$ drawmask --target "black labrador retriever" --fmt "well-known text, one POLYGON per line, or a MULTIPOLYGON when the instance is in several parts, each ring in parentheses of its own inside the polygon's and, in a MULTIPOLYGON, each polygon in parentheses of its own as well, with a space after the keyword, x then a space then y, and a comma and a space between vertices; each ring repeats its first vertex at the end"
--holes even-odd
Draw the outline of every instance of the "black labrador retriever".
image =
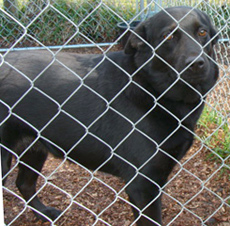
POLYGON ((7 54, 1 62, 0 77, 0 91, 1 103, 0 107, 2 160, 2 169, 4 182, 10 169, 12 156, 19 156, 19 170, 16 184, 22 195, 36 211, 34 211, 37 216, 44 219, 56 219, 61 212, 53 208, 45 206, 35 194, 36 190, 36 181, 46 159, 49 151, 57 156, 71 158, 88 168, 94 170, 100 170, 123 178, 127 184, 126 191, 131 202, 135 207, 133 211, 139 226, 158 225, 162 223, 161 216, 161 188, 166 182, 169 175, 177 161, 181 159, 193 143, 194 128, 203 108, 206 95, 214 85, 218 77, 218 68, 215 62, 213 46, 217 41, 217 34, 207 15, 199 10, 188 7, 172 7, 158 13, 139 25, 131 35, 123 51, 100 55, 81 55, 66 53, 51 54, 51 52, 16 52, 7 54))

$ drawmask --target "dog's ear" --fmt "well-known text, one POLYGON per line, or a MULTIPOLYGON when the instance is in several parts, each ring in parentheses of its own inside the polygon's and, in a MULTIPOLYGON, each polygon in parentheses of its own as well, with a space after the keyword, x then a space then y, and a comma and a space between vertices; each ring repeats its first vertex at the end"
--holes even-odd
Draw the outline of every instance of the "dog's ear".
POLYGON ((218 36, 217 31, 209 16, 208 15, 204 13, 203 15, 204 15, 209 24, 210 30, 210 36, 212 40, 211 42, 213 46, 214 45, 217 43, 217 42, 219 38, 219 34, 218 36))
POLYGON ((210 33, 212 40, 212 45, 215 45, 217 42, 219 38, 219 35, 217 34, 217 30, 215 29, 213 25, 211 27, 211 32, 210 33))
POLYGON ((132 33, 128 39, 128 40, 125 46, 124 50, 125 54, 127 54, 134 55, 139 48, 143 47, 144 43, 143 39, 146 40, 146 36, 145 23, 141 23, 132 33))

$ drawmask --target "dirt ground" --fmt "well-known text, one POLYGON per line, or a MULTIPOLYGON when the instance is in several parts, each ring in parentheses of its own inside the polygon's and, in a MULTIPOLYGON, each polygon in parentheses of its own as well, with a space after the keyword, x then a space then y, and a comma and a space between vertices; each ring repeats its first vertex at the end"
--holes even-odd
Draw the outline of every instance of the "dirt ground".
MULTIPOLYGON (((98 172, 94 174, 72 162, 53 158, 49 156, 38 182, 39 195, 44 203, 64 211, 63 216, 54 224, 58 226, 88 226, 92 225, 101 226, 109 225, 118 226, 127 226, 133 223, 133 217, 127 196, 123 190, 124 184, 120 179, 104 173, 98 172)), ((230 164, 230 160, 222 161, 213 161, 207 157, 213 152, 197 139, 196 139, 193 146, 179 164, 175 167, 163 192, 163 204, 162 208, 164 225, 179 226, 198 226, 202 225, 213 226, 230 226, 230 169, 225 166, 230 164)), ((45 226, 52 225, 48 222, 45 223, 35 218, 30 208, 26 206, 17 189, 15 183, 17 168, 14 168, 8 178, 4 192, 4 212, 6 225, 19 226, 45 226)), ((196 134, 201 135, 202 131, 197 128, 196 134)), ((91 52, 87 48, 84 52, 91 52)))

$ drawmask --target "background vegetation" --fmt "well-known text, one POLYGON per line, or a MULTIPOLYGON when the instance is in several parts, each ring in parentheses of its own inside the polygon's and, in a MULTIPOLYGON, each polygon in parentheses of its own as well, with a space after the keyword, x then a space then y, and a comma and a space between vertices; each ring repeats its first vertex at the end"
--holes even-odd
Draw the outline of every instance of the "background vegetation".
MULTIPOLYGON (((224 164, 228 168, 230 168, 230 118, 226 115, 212 107, 208 106, 206 106, 204 110, 198 123, 198 128, 199 134, 198 134, 201 139, 209 149, 210 150, 214 152, 209 152, 207 158, 218 162, 224 164)), ((230 110, 228 110, 228 115, 230 112, 230 110)))
MULTIPOLYGON (((0 10, 0 48, 10 47, 16 40, 21 39, 17 47, 24 46, 35 46, 39 44, 32 39, 36 39, 45 45, 62 45, 65 43, 71 44, 86 43, 90 43, 89 39, 93 42, 111 42, 115 40, 120 33, 116 23, 124 21, 128 21, 135 17, 137 8, 141 9, 140 5, 136 6, 136 0, 127 1, 123 0, 104 0, 102 4, 100 0, 53 0, 50 5, 46 0, 0 0, 0 8, 4 8, 3 1, 17 2, 16 11, 14 5, 5 7, 5 10, 14 15, 15 20, 0 10)), ((199 5, 197 1, 184 1, 175 1, 165 2, 163 7, 178 5, 196 5, 210 15, 218 28, 224 27, 230 16, 230 7, 227 2, 217 1, 202 1, 199 5)), ((145 16, 154 11, 155 4, 153 4, 148 9, 144 11, 145 16)), ((222 32, 224 37, 229 36, 229 25, 222 32)), ((147 1, 144 1, 144 6, 147 6, 147 1)), ((134 19, 140 19, 138 17, 134 19)))
MULTIPOLYGON (((86 43, 90 43, 85 37, 94 42, 102 42, 113 41, 119 33, 119 29, 116 27, 118 22, 130 20, 134 15, 136 10, 135 5, 130 2, 127 4, 114 4, 114 1, 110 1, 106 4, 100 4, 100 1, 96 0, 81 1, 79 0, 74 1, 72 0, 59 0, 55 1, 49 6, 40 1, 34 1, 30 0, 22 4, 18 7, 17 20, 28 29, 25 29, 10 17, 0 11, 0 24, 1 22, 0 39, 1 47, 8 47, 23 34, 26 33, 37 39, 39 41, 46 45, 62 45, 71 38, 69 44, 86 43)), ((27 37, 22 40, 21 45, 28 46, 36 44, 32 39, 27 37)))

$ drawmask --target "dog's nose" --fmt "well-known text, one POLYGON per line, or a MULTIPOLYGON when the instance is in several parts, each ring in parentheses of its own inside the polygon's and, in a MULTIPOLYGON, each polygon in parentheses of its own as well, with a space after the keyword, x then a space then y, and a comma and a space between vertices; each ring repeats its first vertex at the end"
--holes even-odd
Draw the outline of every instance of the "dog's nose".
POLYGON ((187 58, 185 62, 186 66, 187 67, 194 72, 198 72, 199 70, 203 69, 205 62, 204 58, 200 56, 200 57, 191 56, 187 58))

